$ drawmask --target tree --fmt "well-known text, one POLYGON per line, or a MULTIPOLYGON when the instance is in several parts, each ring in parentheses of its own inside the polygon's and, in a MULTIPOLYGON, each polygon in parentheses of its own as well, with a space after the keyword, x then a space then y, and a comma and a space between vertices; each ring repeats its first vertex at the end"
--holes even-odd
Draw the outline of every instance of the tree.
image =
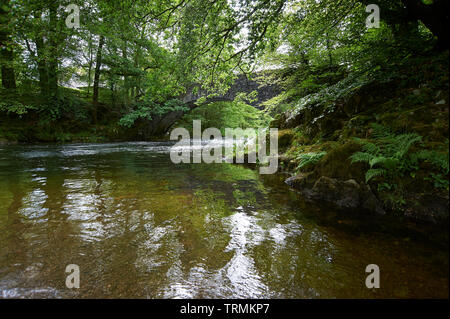
POLYGON ((2 84, 5 89, 16 89, 16 84, 15 73, 13 65, 14 59, 13 47, 12 46, 10 34, 10 18, 9 13, 10 9, 9 5, 9 1, 5 1, 4 3, 0 5, 0 60, 1 68, 2 84))
POLYGON ((419 20, 437 37, 437 48, 440 50, 445 50, 449 48, 449 42, 448 44, 449 35, 448 31, 449 27, 449 0, 398 0, 394 1, 390 0, 380 0, 376 1, 368 0, 358 0, 366 6, 374 3, 380 6, 381 12, 381 18, 388 24, 398 29, 399 35, 403 35, 413 32, 417 29, 419 20))
POLYGON ((96 62, 94 78, 93 89, 93 117, 94 123, 97 123, 97 115, 98 105, 99 89, 100 73, 102 62, 102 52, 105 39, 103 35, 101 35, 99 39, 99 41, 96 58, 96 62))

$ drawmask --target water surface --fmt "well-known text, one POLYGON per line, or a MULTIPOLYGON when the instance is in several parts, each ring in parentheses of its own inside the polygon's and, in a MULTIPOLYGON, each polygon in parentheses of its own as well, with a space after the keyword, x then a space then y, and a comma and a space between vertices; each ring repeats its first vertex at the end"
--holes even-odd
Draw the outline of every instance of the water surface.
POLYGON ((86 144, 22 146, 0 146, 0 298, 320 298, 415 298, 448 297, 448 252, 431 244, 403 236, 368 230, 350 231, 351 227, 340 227, 353 222, 339 217, 325 223, 323 216, 336 216, 335 212, 305 202, 283 182, 285 175, 259 175, 258 170, 240 165, 224 164, 171 164, 167 143, 115 143, 111 144, 86 144), (81 288, 72 290, 65 287, 65 266, 76 263, 81 269, 81 288), (368 290, 365 285, 365 267, 376 263, 381 269, 381 289, 368 290))

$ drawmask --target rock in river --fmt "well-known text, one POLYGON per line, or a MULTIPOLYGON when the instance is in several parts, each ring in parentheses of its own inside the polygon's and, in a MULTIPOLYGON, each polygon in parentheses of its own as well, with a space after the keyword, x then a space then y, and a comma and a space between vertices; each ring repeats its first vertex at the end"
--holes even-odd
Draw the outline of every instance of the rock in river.
POLYGON ((362 183, 360 184, 353 179, 345 180, 345 181, 324 176, 314 181, 311 180, 309 173, 297 175, 286 180, 286 183, 297 190, 301 192, 302 195, 309 199, 316 201, 334 205, 336 208, 346 210, 361 210, 379 214, 385 214, 382 203, 375 196, 368 185, 362 183))

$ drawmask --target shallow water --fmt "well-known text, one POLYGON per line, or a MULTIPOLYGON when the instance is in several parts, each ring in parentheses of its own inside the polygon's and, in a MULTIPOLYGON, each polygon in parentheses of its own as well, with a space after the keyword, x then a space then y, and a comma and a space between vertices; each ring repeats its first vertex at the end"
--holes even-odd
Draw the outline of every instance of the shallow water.
POLYGON ((325 223, 323 216, 336 216, 335 212, 305 202, 282 182, 286 176, 276 175, 259 175, 258 171, 241 165, 223 164, 171 164, 168 152, 169 145, 165 143, 117 143, 113 144, 80 144, 0 147, 0 297, 23 298, 61 298, 283 298, 411 298, 448 297, 448 252, 431 244, 400 235, 394 236, 380 231, 355 230, 351 227, 352 221, 337 218, 325 223), (81 289, 68 289, 65 285, 66 276, 65 269, 68 264, 78 264, 81 272, 81 289), (367 289, 365 269, 370 263, 380 266, 381 289, 367 289))

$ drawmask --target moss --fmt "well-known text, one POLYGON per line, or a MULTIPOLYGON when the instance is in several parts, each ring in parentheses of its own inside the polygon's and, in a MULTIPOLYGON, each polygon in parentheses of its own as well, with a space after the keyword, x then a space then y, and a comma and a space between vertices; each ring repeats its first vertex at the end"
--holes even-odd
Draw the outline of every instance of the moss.
POLYGON ((280 149, 284 149, 288 148, 291 144, 294 138, 294 133, 289 129, 284 129, 286 130, 282 130, 278 131, 278 145, 280 149))
POLYGON ((357 163, 351 164, 350 156, 354 153, 361 150, 361 145, 353 141, 347 141, 347 142, 331 149, 316 165, 314 171, 314 175, 317 177, 325 176, 333 178, 348 179, 354 179, 359 182, 364 181, 365 165, 357 163))
MULTIPOLYGON (((421 150, 427 150, 448 156, 449 115, 448 54, 442 55, 442 61, 435 63, 418 63, 403 70, 407 77, 395 79, 386 85, 373 83, 352 92, 348 98, 328 102, 334 106, 329 113, 323 108, 318 107, 302 110, 301 114, 279 124, 291 127, 295 135, 290 147, 283 157, 283 164, 294 172, 298 165, 298 156, 303 153, 327 151, 327 155, 311 166, 303 167, 298 175, 289 179, 289 185, 299 189, 311 188, 314 183, 323 177, 345 180, 353 179, 363 185, 368 164, 360 163, 351 164, 350 156, 361 149, 361 145, 351 139, 355 137, 368 139, 373 137, 373 122, 386 127, 395 134, 414 133, 422 135, 422 141, 410 149, 411 155, 421 150)), ((390 214, 417 220, 439 223, 448 221, 448 175, 436 167, 432 160, 418 162, 418 168, 413 167, 405 172, 382 177, 370 182, 371 190, 385 205, 384 209, 390 214)), ((280 116, 278 122, 282 122, 285 117, 280 116)), ((435 163, 437 156, 432 156, 435 163)))

